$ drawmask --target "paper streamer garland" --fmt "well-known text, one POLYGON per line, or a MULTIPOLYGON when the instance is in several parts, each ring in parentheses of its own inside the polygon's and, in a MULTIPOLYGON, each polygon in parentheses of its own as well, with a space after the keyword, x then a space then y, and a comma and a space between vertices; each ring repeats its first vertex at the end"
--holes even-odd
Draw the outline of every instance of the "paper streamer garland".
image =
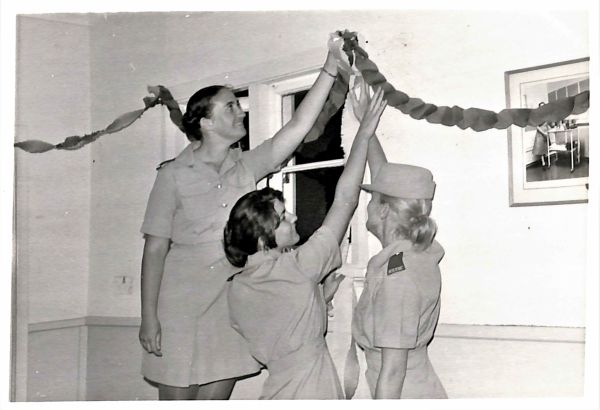
POLYGON ((389 105, 418 120, 424 119, 430 123, 451 126, 457 126, 462 129, 470 128, 478 132, 493 128, 498 129, 505 129, 511 125, 515 125, 520 127, 541 125, 546 122, 556 122, 562 120, 572 114, 579 114, 585 112, 589 107, 589 91, 585 91, 574 96, 547 103, 541 107, 533 109, 505 109, 497 113, 485 109, 439 106, 425 102, 418 98, 411 98, 405 93, 395 89, 379 71, 375 63, 370 60, 367 53, 358 44, 356 33, 346 31, 337 33, 344 38, 346 48, 354 52, 355 66, 361 73, 366 82, 373 87, 382 87, 384 91, 384 97, 389 105))
MULTIPOLYGON (((548 103, 535 109, 520 108, 503 110, 498 113, 483 109, 440 106, 425 102, 418 98, 411 98, 405 93, 394 88, 380 72, 375 63, 370 60, 366 51, 359 46, 356 33, 345 30, 336 32, 344 41, 342 49, 348 58, 348 62, 341 60, 341 53, 337 57, 340 62, 338 74, 325 104, 314 125, 303 141, 310 142, 320 137, 329 120, 344 103, 347 93, 353 65, 360 72, 366 82, 373 87, 383 87, 385 97, 389 105, 417 120, 424 119, 430 123, 451 126, 457 126, 462 129, 470 128, 478 132, 492 129, 504 129, 512 125, 521 127, 541 125, 546 122, 556 122, 562 120, 570 115, 584 113, 589 107, 589 91, 548 103)), ((54 149, 63 150, 76 150, 94 141, 104 134, 115 133, 131 125, 147 110, 159 104, 168 108, 172 122, 182 130, 182 114, 178 104, 173 98, 168 89, 160 86, 148 86, 148 91, 154 95, 143 99, 145 107, 122 115, 116 119, 107 128, 81 136, 69 136, 61 143, 55 145, 41 140, 31 140, 15 143, 14 146, 30 153, 43 153, 54 149)))
POLYGON ((160 85, 158 86, 148 86, 148 91, 154 95, 143 98, 145 108, 126 113, 120 116, 104 129, 87 134, 83 136, 72 136, 68 137, 62 142, 55 145, 39 140, 31 140, 15 143, 14 146, 30 153, 43 153, 54 149, 63 150, 76 150, 94 141, 103 135, 108 134, 115 133, 129 126, 143 115, 145 111, 159 104, 164 105, 168 108, 171 120, 181 129, 182 118, 182 114, 178 104, 173 98, 168 89, 160 85))

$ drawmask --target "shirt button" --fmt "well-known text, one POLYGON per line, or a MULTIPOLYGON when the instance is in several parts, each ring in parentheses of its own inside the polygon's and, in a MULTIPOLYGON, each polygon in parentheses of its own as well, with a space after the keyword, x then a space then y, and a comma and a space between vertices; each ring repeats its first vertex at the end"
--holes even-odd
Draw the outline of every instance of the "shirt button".
POLYGON ((227 203, 223 203, 220 205, 224 208, 225 208, 229 205, 227 203))

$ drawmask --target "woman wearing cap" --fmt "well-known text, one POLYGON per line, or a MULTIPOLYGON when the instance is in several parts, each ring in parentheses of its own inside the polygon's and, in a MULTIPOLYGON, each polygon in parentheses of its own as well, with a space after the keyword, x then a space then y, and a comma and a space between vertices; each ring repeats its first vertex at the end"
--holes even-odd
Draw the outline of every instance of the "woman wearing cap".
POLYGON ((248 342, 253 356, 267 367, 269 375, 263 387, 260 399, 343 399, 343 394, 338 377, 325 340, 327 322, 326 303, 340 283, 333 278, 333 283, 325 283, 325 289, 321 290, 319 284, 325 277, 332 278, 331 272, 341 265, 340 244, 359 200, 359 185, 364 173, 369 141, 373 134, 386 104, 380 92, 375 94, 353 142, 346 164, 337 184, 334 200, 321 226, 304 244, 293 250, 288 250, 300 240, 295 228, 296 217, 285 210, 281 192, 267 188, 247 194, 239 200, 233 208, 225 229, 224 242, 226 255, 232 264, 244 268, 232 278, 228 300, 232 325, 248 342))
MULTIPOLYGON (((381 252, 371 258, 368 264, 364 288, 353 314, 352 335, 357 344, 364 350, 368 367, 366 377, 373 398, 447 398, 446 393, 429 360, 427 346, 432 339, 439 315, 441 279, 438 264, 444 254, 443 248, 434 239, 437 224, 429 217, 431 209, 435 186, 431 172, 424 168, 409 165, 388 163, 378 140, 375 136, 370 140, 368 159, 373 184, 361 186, 372 195, 367 208, 368 216, 367 229, 379 239, 383 248, 381 252)), ((360 119, 362 110, 354 97, 354 112, 360 119)), ((365 91, 360 96, 369 96, 365 91)))
POLYGON ((316 81, 290 121, 271 138, 252 150, 243 152, 229 147, 247 134, 242 121, 245 115, 231 89, 223 86, 212 86, 199 90, 189 100, 182 120, 190 143, 177 158, 160 167, 148 204, 141 231, 146 235, 142 264, 142 320, 139 335, 140 342, 145 351, 142 367, 144 377, 158 384, 159 399, 229 399, 237 378, 259 372, 259 365, 252 357, 244 340, 230 327, 226 296, 226 280, 235 270, 224 257, 222 242, 223 229, 231 208, 238 198, 256 188, 256 182, 277 169, 293 152, 313 125, 325 102, 337 74, 337 63, 330 52, 316 81))

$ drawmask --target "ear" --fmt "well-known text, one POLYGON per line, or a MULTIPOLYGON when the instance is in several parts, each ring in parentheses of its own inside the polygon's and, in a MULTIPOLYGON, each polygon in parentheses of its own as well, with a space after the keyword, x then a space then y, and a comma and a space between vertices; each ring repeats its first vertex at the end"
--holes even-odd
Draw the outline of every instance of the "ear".
POLYGON ((389 204, 387 203, 382 203, 379 208, 380 218, 383 220, 385 220, 389 214, 391 210, 389 204))
POLYGON ((214 123, 211 118, 204 117, 200 119, 200 128, 203 129, 207 130, 211 129, 214 125, 214 123))
POLYGON ((263 251, 268 250, 268 248, 265 243, 265 241, 263 237, 260 237, 257 242, 257 250, 259 251, 263 251))

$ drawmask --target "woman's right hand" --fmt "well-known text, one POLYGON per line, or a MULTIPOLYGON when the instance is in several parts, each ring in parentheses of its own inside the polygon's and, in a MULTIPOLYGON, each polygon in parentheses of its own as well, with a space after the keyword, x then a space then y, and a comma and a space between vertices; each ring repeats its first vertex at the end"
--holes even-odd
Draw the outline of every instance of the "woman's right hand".
POLYGON ((148 353, 152 353, 158 356, 162 356, 161 347, 161 326, 159 321, 156 317, 154 318, 143 318, 140 328, 139 335, 139 339, 142 346, 148 353))
POLYGON ((387 101, 383 99, 383 92, 382 88, 378 88, 369 102, 368 108, 364 114, 361 121, 360 126, 357 132, 357 138, 370 138, 375 134, 380 118, 387 105, 387 101))

